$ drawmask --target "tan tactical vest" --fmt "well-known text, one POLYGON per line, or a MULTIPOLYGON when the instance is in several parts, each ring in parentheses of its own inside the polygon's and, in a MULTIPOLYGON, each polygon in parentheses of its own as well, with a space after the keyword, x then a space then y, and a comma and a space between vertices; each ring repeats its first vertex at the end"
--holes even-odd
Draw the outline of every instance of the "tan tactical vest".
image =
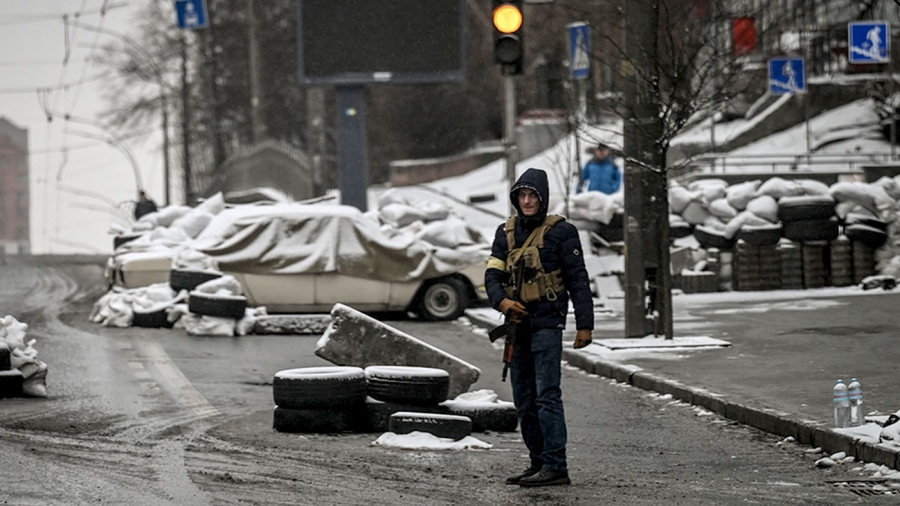
POLYGON ((504 229, 507 235, 508 247, 508 254, 506 262, 506 270, 509 274, 508 285, 504 286, 508 296, 523 303, 531 302, 544 299, 553 301, 557 299, 557 294, 562 292, 565 288, 563 283, 561 269, 545 273, 540 257, 540 250, 544 245, 544 236, 551 227, 566 218, 558 215, 548 215, 543 224, 536 228, 528 237, 521 247, 514 249, 515 241, 515 228, 517 216, 513 216, 508 219, 504 229))

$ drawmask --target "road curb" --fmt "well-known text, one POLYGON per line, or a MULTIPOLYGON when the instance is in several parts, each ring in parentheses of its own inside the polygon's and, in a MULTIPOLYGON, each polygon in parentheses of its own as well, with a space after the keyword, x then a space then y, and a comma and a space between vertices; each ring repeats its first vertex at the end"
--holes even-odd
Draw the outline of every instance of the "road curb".
MULTIPOLYGON (((563 359, 571 366, 592 374, 609 378, 632 386, 664 395, 668 394, 680 401, 703 408, 720 416, 781 437, 792 437, 799 443, 821 448, 829 454, 844 452, 860 461, 882 465, 895 469, 900 465, 900 452, 880 445, 862 441, 851 436, 837 432, 820 424, 799 419, 793 414, 777 410, 746 405, 730 400, 725 396, 703 388, 693 387, 645 370, 637 366, 605 360, 578 350, 563 348, 563 359)), ((474 324, 489 329, 494 327, 496 322, 483 320, 478 314, 466 314, 474 324)))
POLYGON ((842 452, 859 460, 897 469, 900 464, 900 452, 883 446, 862 441, 851 436, 837 432, 819 424, 801 420, 791 413, 770 409, 750 406, 729 400, 724 396, 706 389, 698 388, 646 371, 636 366, 608 361, 575 350, 563 349, 563 358, 572 366, 593 374, 608 377, 644 390, 671 395, 674 399, 706 409, 718 415, 781 437, 792 437, 799 443, 821 448, 830 454, 842 452))

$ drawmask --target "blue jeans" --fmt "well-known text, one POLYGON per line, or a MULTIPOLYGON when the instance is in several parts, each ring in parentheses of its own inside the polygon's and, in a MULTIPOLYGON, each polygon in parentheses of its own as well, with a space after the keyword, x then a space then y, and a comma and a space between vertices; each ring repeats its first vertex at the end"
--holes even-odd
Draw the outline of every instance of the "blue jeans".
POLYGON ((530 337, 520 337, 514 352, 511 368, 511 380, 513 396, 524 442, 528 449, 532 467, 539 468, 545 467, 558 472, 567 472, 566 449, 567 435, 561 389, 562 329, 550 329, 535 330, 530 337))

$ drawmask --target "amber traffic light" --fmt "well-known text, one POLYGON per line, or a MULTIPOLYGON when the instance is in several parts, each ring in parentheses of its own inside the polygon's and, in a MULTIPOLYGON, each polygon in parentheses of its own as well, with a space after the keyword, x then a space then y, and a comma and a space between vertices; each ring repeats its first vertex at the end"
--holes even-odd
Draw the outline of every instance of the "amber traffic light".
POLYGON ((492 15, 492 20, 494 28, 494 52, 495 62, 501 65, 502 72, 506 75, 521 74, 524 51, 522 35, 523 18, 522 9, 522 1, 501 1, 495 0, 492 15))

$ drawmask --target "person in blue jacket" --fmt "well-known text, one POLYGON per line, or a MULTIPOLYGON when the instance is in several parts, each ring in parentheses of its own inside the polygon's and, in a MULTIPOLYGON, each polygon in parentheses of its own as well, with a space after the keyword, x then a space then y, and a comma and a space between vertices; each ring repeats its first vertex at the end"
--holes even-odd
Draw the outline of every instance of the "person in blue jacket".
MULTIPOLYGON (((562 336, 566 325, 570 296, 574 307, 576 332, 574 348, 583 348, 591 343, 594 324, 593 297, 578 231, 574 225, 554 215, 548 220, 549 186, 546 171, 529 167, 511 188, 510 199, 517 213, 514 224, 509 220, 497 228, 485 274, 485 286, 491 305, 517 325, 516 339, 510 367, 512 392, 523 440, 529 452, 530 466, 523 472, 507 479, 505 483, 529 487, 570 484, 566 454, 567 434, 561 388, 562 336), (535 279, 523 281, 544 286, 538 293, 517 290, 514 281, 517 266, 525 254, 516 254, 535 242, 532 232, 548 224, 536 253, 540 265, 535 279)), ((528 261, 534 268, 534 257, 528 261)))
POLYGON ((576 194, 581 192, 585 182, 588 182, 587 191, 598 191, 607 194, 612 194, 619 190, 622 180, 622 175, 620 169, 615 163, 614 158, 611 154, 608 146, 600 142, 594 150, 594 156, 585 165, 582 170, 579 182, 576 188, 576 194))

